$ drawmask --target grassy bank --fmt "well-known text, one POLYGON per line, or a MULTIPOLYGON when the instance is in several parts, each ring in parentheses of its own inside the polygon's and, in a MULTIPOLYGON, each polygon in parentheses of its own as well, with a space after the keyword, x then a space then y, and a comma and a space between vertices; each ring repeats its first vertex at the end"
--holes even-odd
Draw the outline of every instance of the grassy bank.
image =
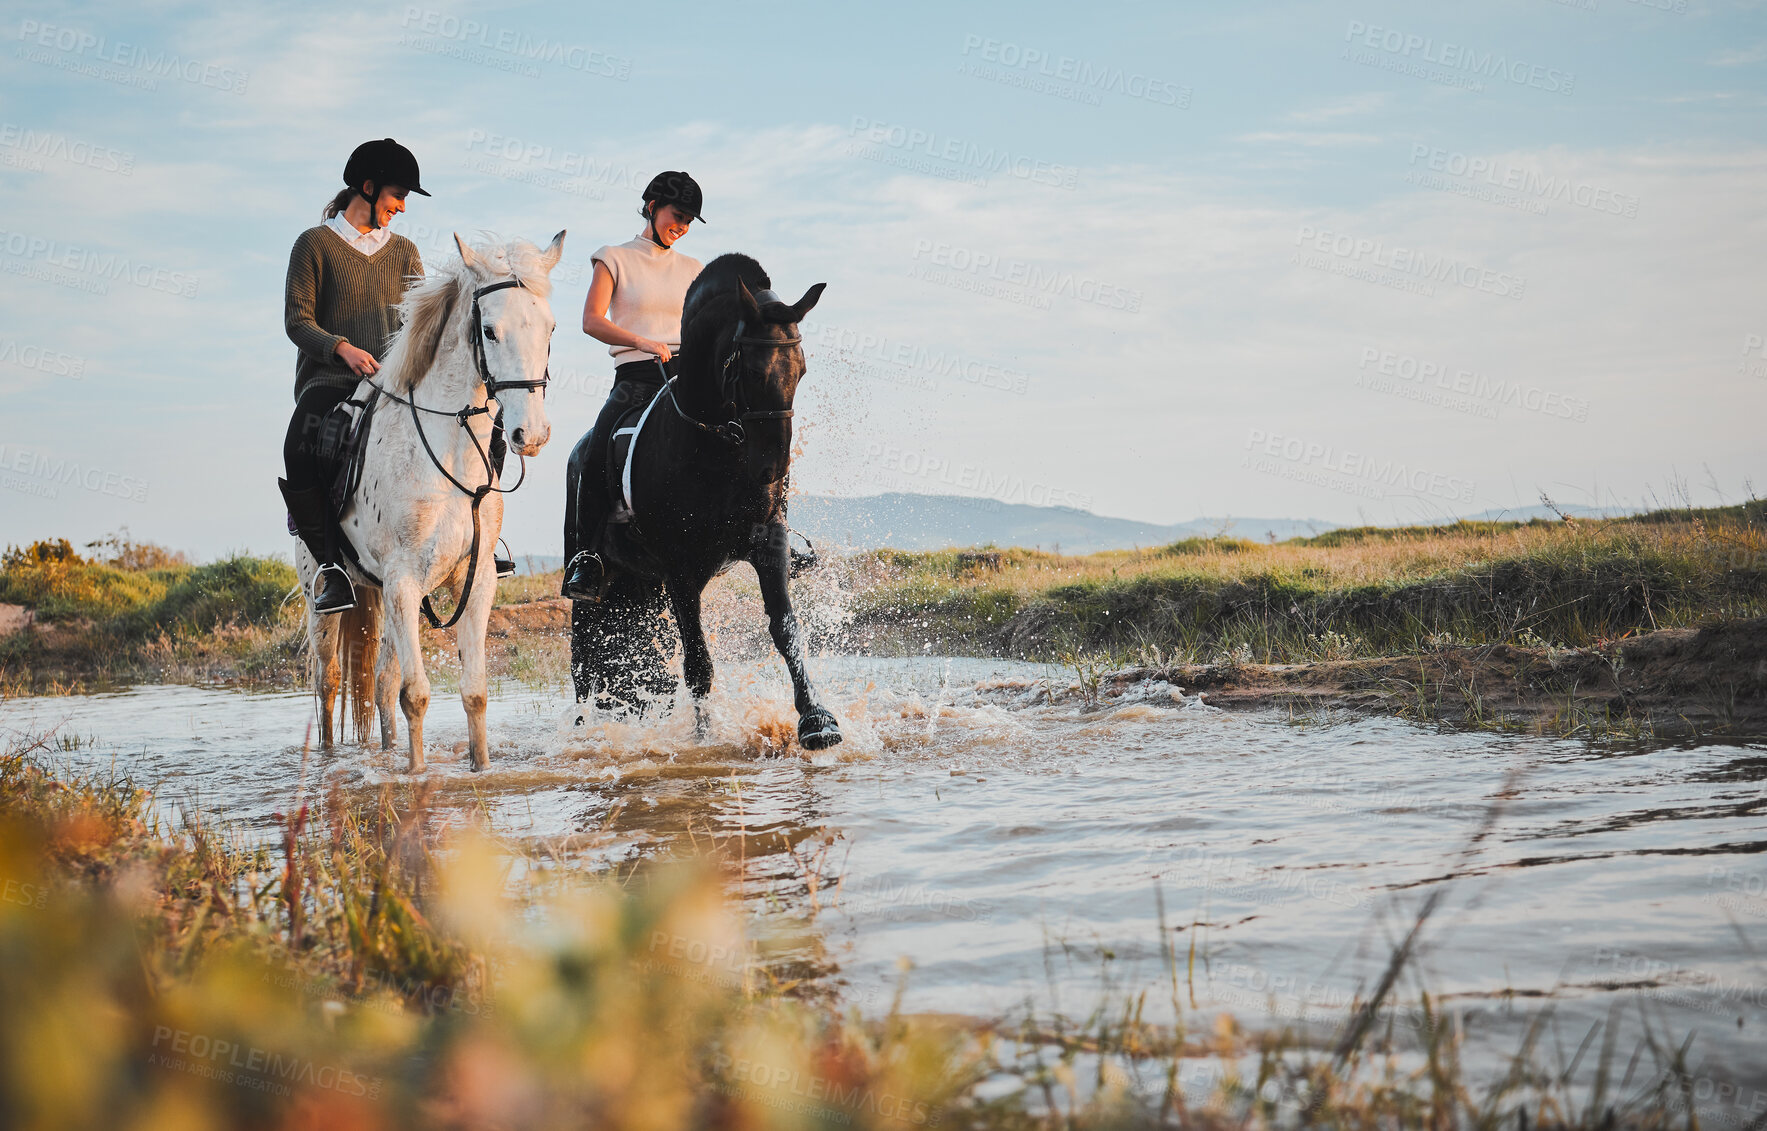
POLYGON ((0 604, 22 605, 35 616, 31 629, 0 637, 0 695, 86 690, 146 680, 203 680, 219 674, 243 682, 284 683, 300 678, 304 665, 298 581, 292 567, 279 560, 239 555, 197 566, 163 548, 117 536, 79 552, 64 539, 40 541, 23 548, 9 547, 0 561, 0 604))
POLYGON ((0 1125, 25 1128, 390 1127, 1075 1127, 1665 1127, 1690 1121, 1681 1097, 1685 1048, 1641 1049, 1621 1080, 1610 1035, 1593 1089, 1574 1094, 1565 1074, 1532 1065, 1545 1016, 1506 1077, 1475 1086, 1459 1069, 1466 1030, 1425 999, 1399 1010, 1381 988, 1330 1043, 1248 1032, 1229 1019, 1184 1012, 1185 958, 1164 938, 1164 984, 1152 988, 1194 1031, 1142 1021, 1148 991, 1128 992, 1083 1019, 1029 1013, 1015 1021, 845 1012, 783 976, 765 929, 723 895, 755 844, 692 859, 664 850, 613 874, 587 875, 547 866, 546 854, 487 828, 478 812, 418 788, 351 794, 334 787, 293 796, 265 843, 213 816, 168 821, 135 782, 56 769, 52 737, 18 738, 0 756, 0 976, 0 1125))
POLYGON ((1645 631, 1767 615, 1767 503, 1668 512, 1609 521, 1468 523, 1426 528, 1357 528, 1270 545, 1234 539, 1190 539, 1155 549, 1071 557, 1033 551, 872 552, 853 564, 859 580, 854 632, 879 650, 969 652, 1039 659, 1094 655, 1125 663, 1286 663, 1425 653, 1445 647, 1506 643, 1524 647, 1592 647, 1645 631))

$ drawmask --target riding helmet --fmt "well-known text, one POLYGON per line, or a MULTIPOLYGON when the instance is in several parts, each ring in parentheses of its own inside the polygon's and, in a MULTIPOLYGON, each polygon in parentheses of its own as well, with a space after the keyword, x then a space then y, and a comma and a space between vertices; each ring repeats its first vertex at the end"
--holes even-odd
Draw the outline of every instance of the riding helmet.
POLYGON ((403 186, 411 192, 426 196, 432 195, 420 186, 418 162, 411 151, 391 138, 364 142, 354 150, 345 166, 343 177, 345 183, 358 188, 365 181, 373 181, 378 187, 390 184, 403 186))
POLYGON ((642 199, 646 204, 653 201, 663 204, 672 204, 690 214, 695 220, 704 223, 704 218, 699 214, 704 204, 700 185, 685 171, 664 171, 654 176, 644 191, 642 199))

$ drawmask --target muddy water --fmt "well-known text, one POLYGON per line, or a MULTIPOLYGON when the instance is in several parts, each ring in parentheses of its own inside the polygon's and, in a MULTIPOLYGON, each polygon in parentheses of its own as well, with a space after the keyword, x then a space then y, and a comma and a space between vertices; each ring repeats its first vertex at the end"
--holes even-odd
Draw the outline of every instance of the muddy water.
MULTIPOLYGON (((1620 1002, 1629 1042, 1650 1027, 1678 1045, 1691 1032, 1692 1087, 1719 1108, 1767 1082, 1767 860, 1767 746, 1714 743, 1616 749, 1515 735, 1443 734, 1397 721, 1228 715, 1161 683, 1096 706, 1049 692, 1068 684, 1060 670, 984 660, 826 658, 815 673, 846 729, 847 743, 812 759, 759 757, 784 743, 794 720, 779 664, 724 667, 703 740, 684 717, 635 726, 578 714, 561 691, 503 686, 492 702, 493 770, 467 774, 459 700, 437 695, 429 715, 433 770, 445 796, 489 806, 500 828, 589 863, 629 859, 685 837, 734 849, 747 861, 743 895, 813 922, 813 962, 861 1009, 883 1009, 905 975, 906 1007, 996 1017, 1024 1007, 1082 1017, 1097 1003, 1150 987, 1149 1017, 1233 1012, 1246 1024, 1330 1028, 1375 978, 1427 899, 1436 901, 1400 1002, 1416 1003, 1420 988, 1468 1013, 1495 1058, 1548 1006, 1567 1061, 1592 1023, 1620 1002)), ((312 707, 308 697, 167 686, 102 696, 8 702, 4 726, 79 738, 67 761, 124 768, 174 801, 216 808, 259 829, 296 794, 312 707)), ((349 746, 307 761, 306 777, 368 788, 397 777, 403 756, 349 746)))

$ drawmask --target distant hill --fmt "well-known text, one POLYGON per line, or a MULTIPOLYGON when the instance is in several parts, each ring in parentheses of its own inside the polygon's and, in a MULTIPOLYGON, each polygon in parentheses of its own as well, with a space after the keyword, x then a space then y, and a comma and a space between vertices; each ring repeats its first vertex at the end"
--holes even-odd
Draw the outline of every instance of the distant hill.
MULTIPOLYGON (((1175 524, 1159 524, 1099 515, 1073 508, 1032 506, 964 496, 888 493, 863 497, 799 496, 791 500, 791 526, 822 546, 922 550, 988 545, 1046 549, 1081 555, 1107 549, 1155 548, 1184 538, 1225 534, 1258 542, 1319 535, 1342 525, 1317 519, 1205 517, 1175 524)), ((1495 509, 1464 517, 1476 520, 1513 521, 1556 517, 1551 509, 1538 505, 1511 509, 1495 509)), ((1615 517, 1639 512, 1639 508, 1595 508, 1564 503, 1558 509, 1577 518, 1615 517)), ((543 572, 562 568, 560 556, 535 554, 517 556, 519 573, 543 572)))
POLYGON ((1038 548, 1080 554, 1102 550, 1160 546, 1186 537, 1214 535, 1226 529, 1237 537, 1261 541, 1324 533, 1339 525, 1318 520, 1251 518, 1201 518, 1182 523, 1157 524, 1097 515, 1073 508, 1041 507, 960 496, 890 493, 859 497, 800 496, 791 500, 791 525, 822 545, 919 550, 986 545, 1038 548))

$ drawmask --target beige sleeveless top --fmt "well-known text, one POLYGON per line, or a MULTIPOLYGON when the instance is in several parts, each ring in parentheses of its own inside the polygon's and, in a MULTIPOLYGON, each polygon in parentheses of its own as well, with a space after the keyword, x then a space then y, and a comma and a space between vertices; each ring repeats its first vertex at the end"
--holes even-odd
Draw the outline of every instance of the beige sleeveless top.
MULTIPOLYGON (((701 262, 674 250, 661 248, 642 234, 620 245, 603 246, 592 254, 592 260, 606 265, 615 286, 606 317, 614 324, 634 334, 669 344, 672 353, 679 350, 682 310, 687 289, 702 268, 701 262)), ((609 351, 617 364, 653 360, 655 355, 627 346, 610 346, 609 351)))

